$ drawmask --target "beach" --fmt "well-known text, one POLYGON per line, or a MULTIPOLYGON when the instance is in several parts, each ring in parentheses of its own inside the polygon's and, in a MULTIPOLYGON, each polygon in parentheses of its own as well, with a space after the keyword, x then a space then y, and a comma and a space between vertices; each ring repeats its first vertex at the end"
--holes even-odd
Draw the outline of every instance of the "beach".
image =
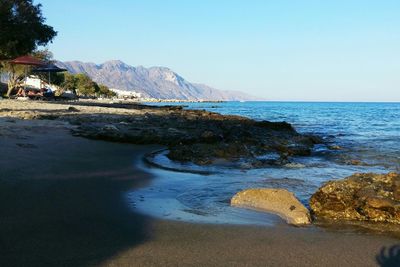
MULTIPOLYGON (((0 106, 3 112, 0 121, 0 169, 1 251, 0 266, 379 266, 377 257, 382 258, 381 266, 396 266, 395 258, 383 255, 383 249, 400 245, 399 239, 383 234, 313 227, 294 227, 283 224, 272 226, 240 226, 236 225, 187 223, 160 219, 141 214, 130 207, 124 197, 125 193, 148 185, 152 180, 152 175, 139 166, 144 154, 160 149, 160 145, 138 145, 89 139, 72 135, 72 131, 78 126, 56 118, 36 118, 35 114, 46 114, 58 109, 67 115, 71 107, 78 107, 83 114, 86 108, 67 104, 28 103, 2 100, 0 106)), ((146 111, 133 110, 141 117, 146 111)), ((92 107, 100 113, 105 107, 92 107)), ((122 113, 127 111, 119 109, 108 111, 122 113)))

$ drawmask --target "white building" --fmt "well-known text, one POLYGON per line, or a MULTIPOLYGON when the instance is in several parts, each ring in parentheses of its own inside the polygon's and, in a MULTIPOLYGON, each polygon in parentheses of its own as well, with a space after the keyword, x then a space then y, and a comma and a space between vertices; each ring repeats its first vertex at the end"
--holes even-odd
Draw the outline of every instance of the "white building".
POLYGON ((142 97, 141 93, 140 93, 133 91, 120 90, 120 89, 111 88, 109 89, 116 93, 119 98, 140 98, 142 97))

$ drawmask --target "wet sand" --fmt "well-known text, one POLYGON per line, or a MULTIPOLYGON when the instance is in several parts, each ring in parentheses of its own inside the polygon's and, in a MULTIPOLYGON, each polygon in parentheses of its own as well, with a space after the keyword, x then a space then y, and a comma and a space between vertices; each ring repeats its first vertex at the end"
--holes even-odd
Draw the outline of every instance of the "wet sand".
MULTIPOLYGON (((135 166, 145 152, 155 150, 154 146, 138 146, 90 140, 72 136, 69 131, 69 125, 64 122, 40 120, 35 121, 0 118, 0 266, 378 266, 376 256, 382 252, 383 247, 391 247, 400 244, 400 240, 389 236, 342 231, 331 231, 315 228, 296 228, 284 225, 269 227, 193 224, 153 219, 130 210, 123 197, 123 193, 151 183, 151 176, 135 166)), ((381 266, 398 266, 399 255, 386 258, 381 266)))

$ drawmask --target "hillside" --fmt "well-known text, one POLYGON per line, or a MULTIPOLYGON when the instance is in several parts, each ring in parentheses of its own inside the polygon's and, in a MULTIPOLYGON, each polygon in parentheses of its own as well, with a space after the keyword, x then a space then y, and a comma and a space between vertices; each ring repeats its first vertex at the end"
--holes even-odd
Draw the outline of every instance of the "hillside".
POLYGON ((168 68, 164 67, 154 67, 146 68, 141 66, 135 67, 128 65, 121 61, 117 60, 112 60, 102 64, 86 63, 78 61, 60 62, 55 63, 60 67, 65 68, 72 73, 84 73, 91 77, 94 81, 116 89, 139 92, 143 95, 141 96, 162 99, 200 100, 223 100, 228 101, 255 100, 256 98, 241 92, 220 90, 201 84, 190 83, 179 75, 168 68))

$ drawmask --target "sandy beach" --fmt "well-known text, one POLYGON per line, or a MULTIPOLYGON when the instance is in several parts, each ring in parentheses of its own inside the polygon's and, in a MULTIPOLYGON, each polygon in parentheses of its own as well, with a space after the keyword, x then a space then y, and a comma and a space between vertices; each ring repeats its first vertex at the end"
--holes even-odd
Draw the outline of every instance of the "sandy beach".
MULTIPOLYGON (((194 224, 156 219, 140 214, 129 208, 123 196, 125 192, 144 186, 151 182, 151 175, 137 166, 145 153, 153 151, 159 147, 150 145, 142 146, 87 139, 71 135, 72 126, 67 122, 59 120, 20 120, 20 113, 32 114, 31 106, 14 112, 10 109, 12 102, 0 101, 0 109, 7 109, 0 119, 0 219, 0 266, 399 266, 399 257, 395 255, 390 256, 385 249, 400 246, 400 240, 387 235, 340 230, 330 230, 314 227, 297 228, 282 224, 272 227, 194 224)), ((50 104, 63 110, 67 106, 50 104)))

